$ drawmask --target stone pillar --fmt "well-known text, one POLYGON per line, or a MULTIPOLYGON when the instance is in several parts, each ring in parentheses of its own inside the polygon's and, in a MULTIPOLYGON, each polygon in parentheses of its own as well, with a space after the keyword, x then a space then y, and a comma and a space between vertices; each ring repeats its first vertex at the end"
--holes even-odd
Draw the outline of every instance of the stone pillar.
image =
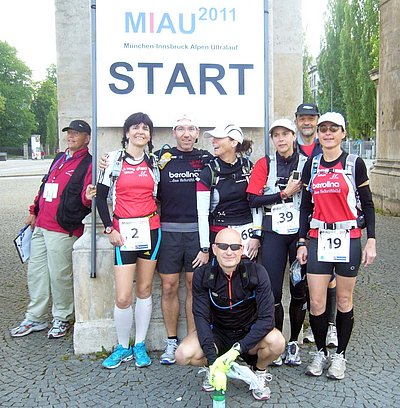
MULTIPOLYGON (((90 279, 91 224, 89 216, 84 235, 75 243, 73 254, 76 322, 74 332, 74 349, 76 354, 82 354, 99 351, 102 347, 109 350, 117 343, 113 320, 114 296, 113 254, 98 217, 97 232, 97 278, 90 279)), ((90 4, 90 0, 55 0, 58 90, 58 112, 60 129, 74 119, 80 118, 92 123, 90 4)), ((299 14, 301 0, 291 0, 284 2, 269 0, 270 23, 269 40, 269 65, 274 64, 274 70, 270 69, 269 76, 270 91, 275 89, 276 98, 270 97, 270 122, 278 117, 292 117, 296 107, 302 100, 302 32, 299 14)), ((163 339, 166 335, 162 319, 160 303, 161 283, 156 273, 153 286, 153 313, 148 336, 148 347, 152 350, 159 350, 163 348, 163 339)), ((98 154, 118 148, 122 137, 121 128, 97 128, 98 154)), ((245 135, 254 141, 254 151, 251 158, 255 161, 264 154, 264 141, 265 131, 261 128, 245 128, 245 135)), ((159 148, 165 143, 173 143, 171 136, 171 129, 157 127, 154 142, 155 148, 159 148)), ((186 334, 184 307, 185 291, 183 278, 180 289, 181 316, 179 322, 178 334, 182 339, 186 334)), ((210 148, 209 142, 201 139, 197 147, 210 148)), ((60 148, 65 149, 65 141, 60 140, 60 148)), ((206 128, 213 128, 216 123, 211 123, 206 128)), ((171 107, 171 115, 178 113, 171 107)))
POLYGON ((400 31, 400 0, 381 0, 380 11, 380 52, 378 113, 377 136, 377 152, 376 161, 370 175, 371 188, 376 208, 391 214, 400 215, 400 94, 400 51, 399 47, 400 31))

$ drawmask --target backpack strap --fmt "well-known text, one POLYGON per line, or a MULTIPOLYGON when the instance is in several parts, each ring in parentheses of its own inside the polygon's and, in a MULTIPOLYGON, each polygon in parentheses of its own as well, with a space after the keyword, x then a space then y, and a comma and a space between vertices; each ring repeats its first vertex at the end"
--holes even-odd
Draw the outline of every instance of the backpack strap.
POLYGON ((72 175, 70 181, 68 182, 73 183, 79 183, 82 181, 86 174, 89 167, 92 162, 92 157, 90 153, 88 153, 82 160, 77 167, 72 175))
POLYGON ((306 188, 311 194, 313 190, 311 187, 313 180, 317 174, 320 163, 321 157, 322 157, 322 153, 319 153, 319 154, 313 157, 311 167, 311 174, 309 182, 306 188))

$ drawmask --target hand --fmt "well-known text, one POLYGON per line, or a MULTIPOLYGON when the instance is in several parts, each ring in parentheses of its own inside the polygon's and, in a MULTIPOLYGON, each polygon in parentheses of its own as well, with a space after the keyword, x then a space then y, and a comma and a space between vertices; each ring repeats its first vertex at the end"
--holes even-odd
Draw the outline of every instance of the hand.
POLYGON ((231 365, 236 359, 239 355, 240 353, 239 351, 234 349, 234 347, 227 351, 227 352, 216 359, 214 363, 210 366, 210 373, 211 375, 213 371, 218 370, 223 372, 226 373, 229 371, 231 365))
POLYGON ((201 251, 199 251, 196 257, 192 262, 193 269, 194 268, 196 268, 205 264, 209 261, 209 253, 204 253, 201 251))
POLYGON ((362 253, 362 262, 363 266, 367 267, 368 265, 372 264, 376 256, 376 240, 373 238, 368 238, 366 244, 362 253))
POLYGON ((30 225, 30 229, 33 231, 35 226, 36 220, 36 215, 34 214, 29 214, 29 215, 25 221, 25 225, 30 225))
POLYGON ((116 230, 114 229, 109 235, 109 242, 114 246, 122 246, 124 242, 123 239, 122 235, 116 230))
POLYGON ((210 373, 210 383, 215 389, 216 390, 221 390, 226 391, 227 385, 227 377, 225 373, 218 370, 217 370, 213 372, 213 374, 210 373))
POLYGON ((301 246, 297 249, 297 253, 296 257, 300 264, 303 265, 307 263, 308 254, 307 247, 305 246, 301 246))
POLYGON ((292 176, 289 177, 288 183, 285 189, 284 190, 288 197, 291 197, 295 194, 301 191, 303 184, 301 180, 293 180, 292 176))
POLYGON ((109 166, 108 155, 104 154, 106 155, 101 156, 99 163, 99 169, 102 170, 106 169, 109 166))
POLYGON ((247 248, 247 253, 250 259, 252 260, 256 258, 258 254, 258 252, 260 245, 260 241, 256 238, 251 238, 248 243, 247 248))
POLYGON ((89 184, 86 189, 85 196, 87 200, 91 200, 92 198, 96 196, 96 186, 91 184, 89 184))

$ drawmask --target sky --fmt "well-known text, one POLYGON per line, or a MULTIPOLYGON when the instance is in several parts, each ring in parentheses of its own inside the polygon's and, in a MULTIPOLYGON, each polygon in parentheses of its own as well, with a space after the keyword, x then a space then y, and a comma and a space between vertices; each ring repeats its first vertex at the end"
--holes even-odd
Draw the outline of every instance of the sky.
MULTIPOLYGON (((50 64, 56 63, 55 29, 54 0, 0 0, 0 40, 6 42, 17 49, 17 57, 26 63, 31 70, 33 80, 38 81, 44 80, 46 76, 46 70, 50 64)), ((302 0, 303 28, 306 35, 305 39, 309 53, 317 58, 321 36, 324 31, 324 12, 326 8, 327 0, 302 0)))

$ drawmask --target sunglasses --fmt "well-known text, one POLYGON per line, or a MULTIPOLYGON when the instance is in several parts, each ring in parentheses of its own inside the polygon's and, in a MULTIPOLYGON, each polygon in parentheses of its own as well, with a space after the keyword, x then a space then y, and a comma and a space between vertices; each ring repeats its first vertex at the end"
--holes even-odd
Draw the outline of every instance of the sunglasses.
POLYGON ((225 251, 229 248, 233 251, 237 251, 241 249, 244 246, 240 244, 235 244, 219 243, 215 243, 216 246, 220 249, 225 251))
POLYGON ((334 125, 329 126, 325 125, 322 125, 318 127, 318 131, 322 133, 326 133, 328 130, 333 133, 336 133, 341 127, 342 126, 334 125))

